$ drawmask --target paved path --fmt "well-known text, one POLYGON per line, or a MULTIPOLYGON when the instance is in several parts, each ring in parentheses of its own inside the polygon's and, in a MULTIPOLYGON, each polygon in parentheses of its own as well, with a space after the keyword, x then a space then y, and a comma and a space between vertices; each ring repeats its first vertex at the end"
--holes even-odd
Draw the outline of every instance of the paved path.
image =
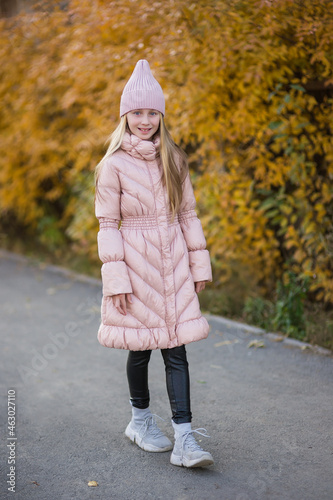
MULTIPOLYGON (((214 456, 216 463, 211 468, 190 470, 171 466, 168 453, 155 454, 142 451, 125 438, 123 433, 131 414, 125 373, 126 351, 103 348, 97 341, 96 334, 99 323, 100 285, 93 280, 84 282, 51 268, 45 268, 2 254, 0 261, 1 401, 1 499, 82 500, 90 499, 113 500, 216 500, 290 500, 332 500, 333 496, 333 412, 332 357, 318 354, 250 333, 246 328, 220 318, 210 317, 211 333, 207 340, 191 344, 187 348, 190 365, 194 427, 206 427, 211 438, 203 438, 203 444, 214 456), (12 451, 7 445, 7 390, 16 390, 17 427, 16 454, 16 494, 7 491, 8 457, 12 451), (251 340, 264 341, 265 348, 247 347, 251 340), (98 487, 87 487, 90 480, 98 481, 98 487)), ((160 352, 154 351, 150 366, 152 410, 166 420, 162 426, 171 438, 170 412, 165 385, 163 364, 160 352)))

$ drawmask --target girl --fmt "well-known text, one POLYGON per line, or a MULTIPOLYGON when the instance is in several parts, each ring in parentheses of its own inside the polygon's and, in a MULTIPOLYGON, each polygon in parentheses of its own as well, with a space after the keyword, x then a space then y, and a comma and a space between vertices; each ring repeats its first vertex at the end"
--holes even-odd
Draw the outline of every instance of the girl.
POLYGON ((152 74, 147 60, 139 60, 123 91, 120 107, 120 124, 111 136, 107 152, 96 168, 96 189, 95 212, 99 221, 98 248, 102 266, 103 295, 101 313, 102 319, 97 338, 103 346, 129 350, 127 368, 132 418, 125 431, 126 436, 146 451, 161 452, 173 449, 170 462, 175 465, 189 467, 207 466, 213 463, 212 456, 198 445, 193 434, 200 431, 191 429, 191 417, 189 375, 185 344, 208 337, 209 325, 201 314, 197 294, 205 288, 205 282, 212 281, 211 265, 201 224, 194 209, 196 204, 191 183, 185 154, 173 141, 164 124, 165 102, 162 89, 152 74), (148 364, 152 349, 160 349, 165 363, 167 389, 171 407, 175 441, 174 446, 158 427, 149 407, 148 364))

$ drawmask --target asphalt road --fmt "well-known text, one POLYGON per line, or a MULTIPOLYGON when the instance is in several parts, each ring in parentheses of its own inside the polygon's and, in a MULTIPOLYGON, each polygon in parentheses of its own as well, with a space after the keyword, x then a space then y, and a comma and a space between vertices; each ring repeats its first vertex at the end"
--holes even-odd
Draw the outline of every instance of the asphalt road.
MULTIPOLYGON (((127 352, 101 347, 96 338, 99 323, 101 286, 97 280, 83 280, 59 270, 0 252, 1 412, 1 499, 82 500, 90 499, 113 500, 216 500, 291 500, 333 500, 333 357, 291 345, 222 318, 208 317, 211 327, 209 339, 187 345, 191 379, 193 427, 205 427, 211 437, 202 439, 201 443, 214 457, 216 465, 205 469, 184 469, 169 464, 170 453, 145 453, 123 435, 131 413, 125 370, 127 352), (10 391, 10 417, 15 402, 16 419, 15 440, 7 427, 8 391, 10 391), (253 340, 264 343, 264 347, 248 347, 253 340), (8 491, 11 472, 16 492, 8 491), (8 459, 15 460, 15 469, 10 470, 8 459), (88 487, 90 480, 97 481, 98 487, 88 487)), ((160 425, 172 439, 171 415, 166 392, 162 356, 155 350, 150 363, 151 410, 166 420, 160 425)))

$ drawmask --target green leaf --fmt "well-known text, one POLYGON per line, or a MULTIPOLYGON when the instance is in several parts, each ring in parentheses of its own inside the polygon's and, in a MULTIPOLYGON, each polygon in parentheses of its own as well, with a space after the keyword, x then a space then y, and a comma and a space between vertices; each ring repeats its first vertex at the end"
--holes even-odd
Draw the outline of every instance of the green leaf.
POLYGON ((298 84, 290 84, 290 87, 295 88, 293 89, 298 90, 302 92, 305 92, 306 90, 305 88, 298 84))
POLYGON ((269 129, 274 130, 280 127, 283 123, 282 121, 272 121, 274 122, 270 122, 268 126, 269 129))
POLYGON ((276 206, 276 200, 273 198, 268 198, 270 199, 266 199, 260 206, 260 209, 264 210, 269 209, 275 206, 276 206))
POLYGON ((273 209, 266 212, 266 216, 269 218, 275 218, 278 214, 279 216, 279 210, 277 209, 273 209))
POLYGON ((285 133, 279 133, 274 135, 274 139, 278 139, 281 138, 286 137, 289 135, 285 133))
POLYGON ((299 124, 296 126, 297 129, 304 128, 309 125, 311 125, 311 123, 309 122, 303 122, 299 124))

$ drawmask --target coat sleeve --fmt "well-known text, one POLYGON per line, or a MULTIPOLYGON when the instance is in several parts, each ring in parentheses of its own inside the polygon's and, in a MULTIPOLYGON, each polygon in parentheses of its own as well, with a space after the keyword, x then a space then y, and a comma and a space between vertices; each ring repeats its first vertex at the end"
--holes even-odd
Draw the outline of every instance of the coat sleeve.
POLYGON ((209 252, 206 248, 206 241, 200 220, 198 218, 195 210, 196 202, 189 173, 187 175, 184 181, 183 194, 183 198, 179 213, 179 220, 189 253, 189 258, 190 268, 194 281, 194 282, 203 281, 212 281, 212 271, 209 252))
POLYGON ((103 296, 109 296, 125 293, 132 293, 132 288, 126 263, 124 261, 124 246, 121 232, 119 231, 120 211, 120 196, 121 190, 120 185, 119 174, 108 158, 102 166, 97 185, 95 204, 95 212, 96 216, 99 221, 99 230, 97 238, 99 257, 103 264, 101 269, 103 288, 103 296))

